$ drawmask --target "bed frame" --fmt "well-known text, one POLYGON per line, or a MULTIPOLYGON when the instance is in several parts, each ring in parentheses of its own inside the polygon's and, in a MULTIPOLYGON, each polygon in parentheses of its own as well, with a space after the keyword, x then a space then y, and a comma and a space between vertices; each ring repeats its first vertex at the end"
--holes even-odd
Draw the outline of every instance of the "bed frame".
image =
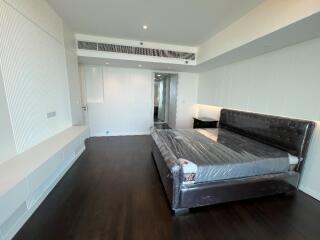
POLYGON ((314 122, 253 113, 224 109, 222 109, 219 124, 219 128, 223 128, 281 149, 299 158, 299 162, 294 170, 283 173, 219 181, 182 185, 183 177, 181 168, 176 168, 167 165, 162 156, 156 143, 152 141, 152 155, 156 164, 161 180, 172 209, 176 213, 185 212, 192 208, 220 203, 265 196, 296 191, 299 183, 300 176, 307 153, 310 140, 315 126, 314 122))

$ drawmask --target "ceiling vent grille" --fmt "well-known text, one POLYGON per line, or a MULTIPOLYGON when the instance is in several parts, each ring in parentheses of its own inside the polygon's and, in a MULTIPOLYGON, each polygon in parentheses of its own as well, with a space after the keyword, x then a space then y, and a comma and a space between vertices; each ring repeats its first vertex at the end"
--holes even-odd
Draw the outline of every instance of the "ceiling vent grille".
POLYGON ((168 50, 156 49, 138 47, 119 45, 103 43, 99 43, 82 41, 78 41, 78 48, 80 49, 89 50, 93 50, 107 52, 120 53, 137 55, 148 56, 160 57, 173 58, 187 60, 195 60, 195 53, 191 53, 168 50))

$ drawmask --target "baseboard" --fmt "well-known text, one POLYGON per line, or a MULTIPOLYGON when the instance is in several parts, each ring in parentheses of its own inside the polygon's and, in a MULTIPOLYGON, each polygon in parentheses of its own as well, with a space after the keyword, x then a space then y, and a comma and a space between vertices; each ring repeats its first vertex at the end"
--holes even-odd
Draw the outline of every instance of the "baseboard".
POLYGON ((53 181, 49 182, 48 185, 47 189, 43 192, 40 198, 33 204, 31 208, 29 208, 27 212, 20 218, 19 218, 15 224, 5 236, 1 236, 3 240, 9 240, 13 238, 27 221, 37 209, 46 198, 53 189, 63 177, 76 161, 85 150, 84 146, 75 156, 72 160, 67 163, 59 172, 58 168, 56 175, 53 179, 53 181))
POLYGON ((319 202, 320 200, 320 193, 315 191, 312 189, 303 185, 300 185, 299 188, 300 190, 314 198, 318 200, 319 202))

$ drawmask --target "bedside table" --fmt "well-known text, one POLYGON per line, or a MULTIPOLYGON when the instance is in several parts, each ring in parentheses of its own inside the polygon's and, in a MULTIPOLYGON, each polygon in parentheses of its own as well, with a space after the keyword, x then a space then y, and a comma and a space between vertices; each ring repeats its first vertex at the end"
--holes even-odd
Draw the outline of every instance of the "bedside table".
POLYGON ((201 118, 193 118, 194 120, 193 128, 195 129, 198 128, 217 128, 218 122, 219 121, 214 119, 203 117, 199 117, 201 118))

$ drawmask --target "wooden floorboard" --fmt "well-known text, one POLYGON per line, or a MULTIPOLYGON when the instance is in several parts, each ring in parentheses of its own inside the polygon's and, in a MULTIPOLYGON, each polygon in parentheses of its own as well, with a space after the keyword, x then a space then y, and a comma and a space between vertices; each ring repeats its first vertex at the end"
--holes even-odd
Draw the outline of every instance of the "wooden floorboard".
POLYGON ((320 203, 312 198, 301 192, 291 196, 282 195, 223 204, 202 208, 192 209, 190 213, 180 216, 172 215, 150 152, 150 136, 132 136, 128 137, 110 137, 92 138, 87 141, 87 149, 54 189, 16 236, 15 239, 58 240, 68 239, 83 240, 117 239, 154 240, 178 239, 185 240, 189 239, 240 240, 273 240, 320 239, 320 203))

